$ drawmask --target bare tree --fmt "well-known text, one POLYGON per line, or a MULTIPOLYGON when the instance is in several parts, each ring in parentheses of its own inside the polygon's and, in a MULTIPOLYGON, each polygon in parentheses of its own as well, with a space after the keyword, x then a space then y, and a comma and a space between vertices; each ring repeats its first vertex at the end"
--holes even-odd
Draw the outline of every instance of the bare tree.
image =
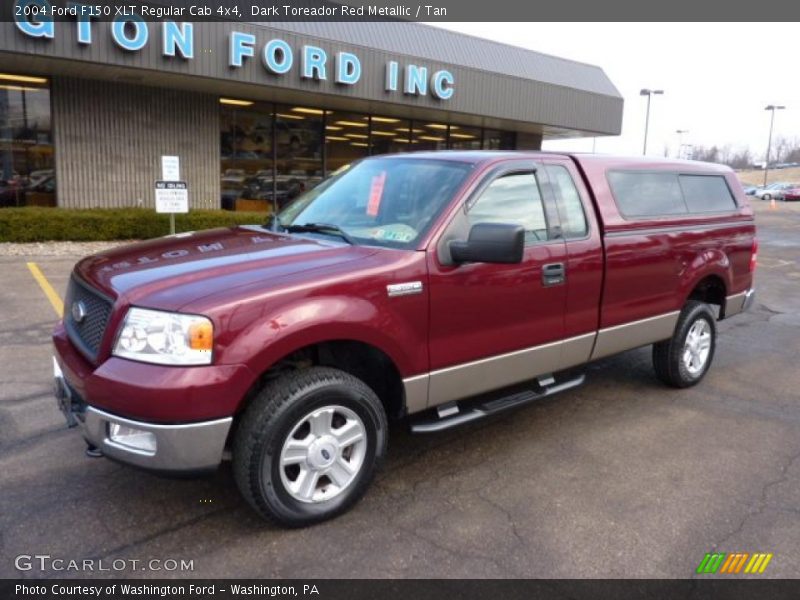
POLYGON ((791 138, 781 137, 777 141, 774 157, 775 162, 785 163, 788 162, 800 162, 800 140, 796 137, 791 138))
POLYGON ((729 144, 721 147, 715 145, 710 147, 698 146, 694 146, 693 160, 723 164, 735 169, 743 169, 751 167, 753 164, 752 154, 748 148, 733 149, 729 144))
POLYGON ((744 148, 731 153, 730 158, 724 163, 734 169, 746 169, 752 167, 754 163, 752 155, 748 148, 744 148))
POLYGON ((715 145, 710 147, 695 145, 693 151, 693 160, 707 162, 720 163, 720 149, 715 145))

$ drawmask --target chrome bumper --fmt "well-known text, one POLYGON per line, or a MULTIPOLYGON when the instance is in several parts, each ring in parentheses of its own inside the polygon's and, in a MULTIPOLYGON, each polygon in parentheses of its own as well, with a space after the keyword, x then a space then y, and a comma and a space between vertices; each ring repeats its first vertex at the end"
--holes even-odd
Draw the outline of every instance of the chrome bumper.
POLYGON ((221 462, 226 440, 232 423, 232 417, 196 423, 168 425, 137 421, 110 414, 76 400, 66 382, 58 365, 54 359, 54 376, 57 402, 70 427, 79 426, 86 441, 97 448, 108 458, 150 470, 180 474, 215 469, 221 462), (137 440, 135 435, 126 443, 124 436, 114 439, 112 432, 120 427, 129 428, 140 433, 137 440))

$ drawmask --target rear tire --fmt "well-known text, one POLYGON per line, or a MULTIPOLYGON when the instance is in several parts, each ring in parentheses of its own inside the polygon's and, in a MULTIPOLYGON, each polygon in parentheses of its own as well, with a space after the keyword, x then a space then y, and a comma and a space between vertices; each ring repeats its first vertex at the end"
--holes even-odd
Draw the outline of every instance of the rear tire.
POLYGON ((387 420, 383 406, 376 394, 362 381, 340 370, 326 367, 312 367, 287 373, 267 383, 243 414, 233 442, 233 471, 238 488, 250 505, 265 519, 290 527, 300 527, 332 518, 346 511, 363 496, 385 455, 387 443, 387 420))
POLYGON ((772 197, 770 194, 766 194, 762 196, 762 199, 766 201, 770 201, 772 197))
POLYGON ((691 300, 686 303, 678 319, 672 338, 653 345, 653 364, 656 375, 663 382, 673 387, 684 388, 695 385, 701 381, 712 364, 716 343, 716 329, 714 312, 707 303, 691 300))

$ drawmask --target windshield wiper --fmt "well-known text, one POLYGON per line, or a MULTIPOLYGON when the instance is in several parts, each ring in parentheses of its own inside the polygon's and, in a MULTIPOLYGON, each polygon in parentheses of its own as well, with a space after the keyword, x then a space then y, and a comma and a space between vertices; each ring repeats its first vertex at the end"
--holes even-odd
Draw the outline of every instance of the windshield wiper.
POLYGON ((354 239, 347 233, 337 225, 325 223, 307 223, 300 225, 289 225, 284 227, 284 230, 290 233, 302 233, 307 232, 337 235, 346 241, 349 245, 357 245, 354 239))

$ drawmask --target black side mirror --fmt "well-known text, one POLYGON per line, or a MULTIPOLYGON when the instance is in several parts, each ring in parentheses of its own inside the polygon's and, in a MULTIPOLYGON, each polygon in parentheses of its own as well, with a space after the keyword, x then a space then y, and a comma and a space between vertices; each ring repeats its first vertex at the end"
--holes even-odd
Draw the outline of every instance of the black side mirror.
POLYGON ((478 223, 471 227, 467 241, 452 241, 449 246, 452 260, 456 263, 475 262, 509 264, 522 262, 524 247, 525 232, 523 226, 510 224, 478 223))

